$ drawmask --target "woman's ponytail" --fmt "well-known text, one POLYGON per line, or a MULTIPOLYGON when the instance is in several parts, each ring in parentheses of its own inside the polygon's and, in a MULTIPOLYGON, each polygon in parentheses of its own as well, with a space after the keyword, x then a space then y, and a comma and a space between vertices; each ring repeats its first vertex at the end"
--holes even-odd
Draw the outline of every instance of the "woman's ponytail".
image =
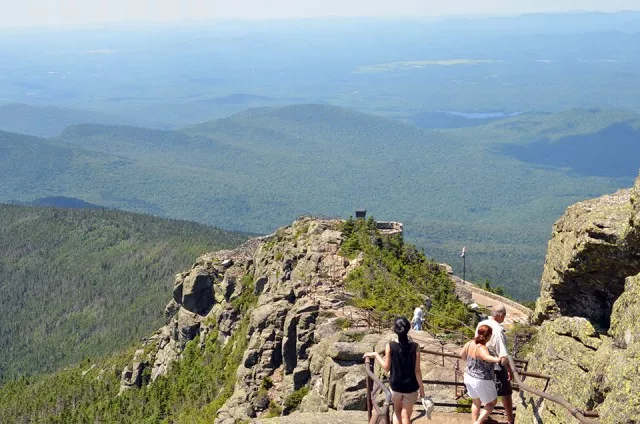
POLYGON ((394 331, 398 337, 398 342, 401 346, 405 347, 410 345, 410 340, 409 342, 408 334, 410 327, 410 323, 406 317, 397 317, 394 323, 394 331))

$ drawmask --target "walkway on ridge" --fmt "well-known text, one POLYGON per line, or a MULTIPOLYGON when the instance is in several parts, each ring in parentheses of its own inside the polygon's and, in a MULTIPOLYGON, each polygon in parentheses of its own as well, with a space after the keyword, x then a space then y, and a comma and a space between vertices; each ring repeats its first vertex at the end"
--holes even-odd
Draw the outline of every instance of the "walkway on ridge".
POLYGON ((509 327, 515 322, 524 324, 528 323, 530 310, 524 306, 505 298, 503 302, 500 296, 490 293, 483 289, 472 284, 467 281, 463 281, 460 277, 453 275, 449 275, 449 278, 458 286, 462 287, 463 289, 471 292, 472 300, 481 307, 491 308, 501 303, 505 306, 507 312, 507 316, 504 323, 505 327, 509 327), (511 302, 515 303, 521 307, 519 308, 510 305, 511 302))

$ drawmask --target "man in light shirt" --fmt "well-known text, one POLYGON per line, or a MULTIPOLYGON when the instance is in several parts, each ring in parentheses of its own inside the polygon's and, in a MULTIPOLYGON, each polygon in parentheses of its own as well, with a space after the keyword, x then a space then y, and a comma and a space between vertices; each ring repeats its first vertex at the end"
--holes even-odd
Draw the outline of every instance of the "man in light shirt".
MULTIPOLYGON (((491 339, 486 345, 489 350, 495 352, 496 356, 501 358, 509 355, 507 348, 507 339, 503 328, 501 324, 506 319, 506 307, 502 304, 498 304, 493 308, 491 317, 482 321, 478 324, 477 328, 483 325, 489 326, 492 330, 492 335, 491 339)), ((497 391, 502 400, 508 422, 514 423, 513 410, 511 379, 511 371, 506 367, 502 367, 496 363, 496 371, 497 391)))
POLYGON ((414 310, 414 313, 413 318, 411 322, 412 326, 413 331, 422 331, 423 313, 424 305, 421 305, 414 310))

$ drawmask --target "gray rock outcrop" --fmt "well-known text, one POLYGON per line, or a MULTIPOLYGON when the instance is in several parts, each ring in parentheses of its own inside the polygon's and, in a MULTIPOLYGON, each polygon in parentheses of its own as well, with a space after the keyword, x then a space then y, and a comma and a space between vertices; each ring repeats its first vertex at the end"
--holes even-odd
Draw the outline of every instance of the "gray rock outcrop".
POLYGON ((254 258, 255 276, 255 292, 260 295, 256 307, 252 312, 249 329, 249 342, 237 374, 237 382, 233 394, 219 411, 216 423, 228 424, 253 418, 260 414, 268 405, 261 393, 262 382, 268 379, 275 382, 275 389, 270 391, 269 402, 282 403, 286 395, 309 384, 314 373, 311 369, 311 349, 316 341, 316 327, 326 319, 320 316, 320 310, 342 303, 344 295, 338 289, 346 273, 356 264, 338 255, 342 234, 336 230, 339 221, 302 219, 276 233, 256 251, 254 258))
POLYGON ((350 410, 364 410, 366 393, 363 354, 375 348, 384 349, 384 336, 341 328, 338 322, 344 322, 343 310, 350 295, 343 286, 346 275, 364 262, 362 253, 351 260, 338 254, 343 240, 340 220, 303 218, 269 236, 251 240, 238 249, 207 254, 200 257, 191 269, 176 275, 172 298, 164 310, 168 323, 147 340, 132 362, 124 371, 121 380, 122 390, 140 386, 146 380, 153 381, 168 373, 174 363, 180 359, 188 343, 196 343, 204 351, 215 333, 217 344, 233 341, 232 350, 239 344, 242 358, 236 371, 234 391, 217 413, 215 424, 229 424, 248 421, 264 415, 274 405, 283 405, 288 396, 299 390, 310 388, 299 407, 305 411, 350 410))
MULTIPOLYGON (((640 260, 640 177, 636 182, 634 188, 571 206, 554 226, 553 237, 550 241, 544 268, 540 297, 537 302, 534 318, 541 326, 531 353, 529 369, 554 376, 545 391, 562 396, 578 409, 598 411, 600 423, 631 424, 640 422, 640 260)), ((522 392, 523 405, 517 412, 517 423, 543 423, 550 424, 575 422, 570 412, 556 404, 522 392)), ((545 388, 545 381, 528 378, 526 383, 541 389, 545 388)))
POLYGON ((534 312, 534 322, 540 323, 546 319, 562 316, 579 316, 588 318, 593 324, 603 329, 609 328, 613 304, 624 291, 625 278, 640 273, 640 246, 638 234, 640 234, 640 206, 638 202, 640 195, 640 177, 632 189, 622 190, 612 195, 607 195, 570 206, 565 213, 554 225, 552 238, 549 243, 541 283, 541 293, 534 312))
POLYGON ((134 353, 133 361, 132 364, 126 366, 122 372, 119 394, 120 395, 126 390, 134 387, 139 388, 143 382, 143 372, 149 365, 145 357, 144 350, 140 349, 134 353))

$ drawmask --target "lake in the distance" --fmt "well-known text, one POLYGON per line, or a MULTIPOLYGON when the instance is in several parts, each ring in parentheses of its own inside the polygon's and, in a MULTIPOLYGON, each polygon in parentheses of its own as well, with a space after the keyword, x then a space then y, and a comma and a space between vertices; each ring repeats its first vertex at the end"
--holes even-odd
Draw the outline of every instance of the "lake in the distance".
POLYGON ((444 110, 439 112, 441 112, 452 115, 466 118, 471 119, 483 119, 502 118, 513 117, 518 116, 522 114, 522 112, 514 112, 510 113, 498 112, 486 112, 472 113, 457 111, 450 111, 444 110))

